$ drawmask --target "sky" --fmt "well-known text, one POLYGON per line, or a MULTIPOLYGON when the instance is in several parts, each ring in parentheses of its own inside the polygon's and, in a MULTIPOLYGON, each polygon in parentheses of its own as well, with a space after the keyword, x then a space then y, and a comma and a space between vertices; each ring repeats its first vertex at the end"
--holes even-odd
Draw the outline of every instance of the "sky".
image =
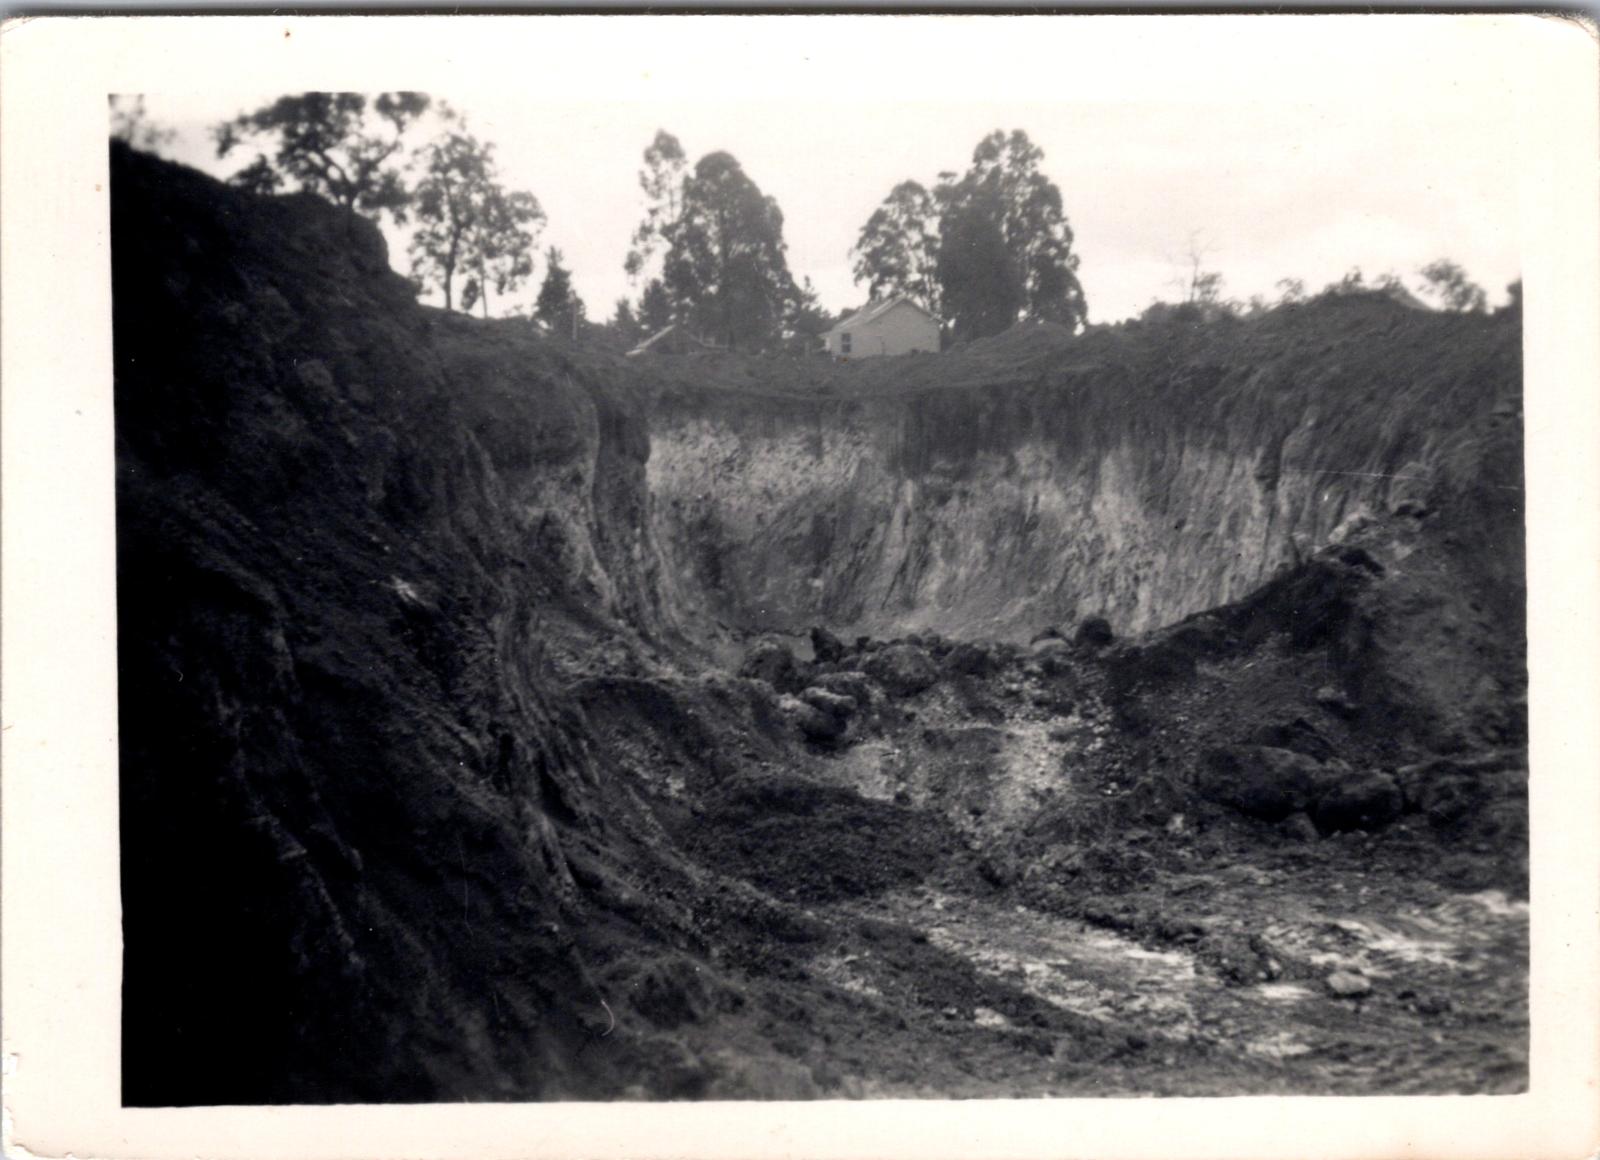
MULTIPOLYGON (((1538 17, 1463 16, 1085 17, 523 18, 497 35, 430 56, 425 67, 388 69, 385 87, 423 88, 461 111, 477 135, 495 143, 504 184, 535 193, 549 218, 538 243, 559 247, 593 319, 607 318, 617 297, 634 294, 621 265, 645 202, 636 180, 643 150, 660 127, 677 135, 691 158, 726 149, 783 211, 791 272, 811 279, 829 311, 859 305, 866 293, 852 281, 850 250, 867 218, 896 182, 966 168, 975 143, 991 129, 1023 129, 1044 151, 1043 170, 1061 189, 1092 322, 1117 321, 1173 296, 1192 248, 1222 277, 1225 297, 1275 296, 1278 279, 1297 278, 1314 290, 1358 266, 1370 278, 1392 271, 1415 286, 1417 268, 1442 256, 1458 261, 1496 302, 1519 273, 1521 104, 1530 76, 1526 42, 1538 17)), ((351 75, 284 74, 242 69, 240 86, 146 93, 149 117, 177 134, 165 153, 220 176, 251 155, 218 161, 210 144, 210 127, 288 90, 355 86, 351 75)), ((390 228, 392 262, 405 272, 404 239, 390 228)))

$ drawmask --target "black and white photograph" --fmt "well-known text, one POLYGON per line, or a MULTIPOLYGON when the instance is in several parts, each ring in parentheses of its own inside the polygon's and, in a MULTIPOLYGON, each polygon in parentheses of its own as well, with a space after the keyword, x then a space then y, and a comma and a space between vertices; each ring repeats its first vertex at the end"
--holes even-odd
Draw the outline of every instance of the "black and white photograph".
MULTIPOLYGON (((1530 744, 1529 452, 1523 278, 1540 294, 1526 242, 1542 17, 577 17, 572 18, 631 43, 568 90, 452 56, 456 86, 395 66, 385 87, 286 67, 102 92, 114 564, 116 1076, 123 1109, 305 1105, 818 1103, 1526 1095, 1532 1078, 1530 786, 1561 776, 1562 747, 1530 744)), ((502 22, 505 59, 564 76, 562 16, 502 22)), ((315 17, 284 26, 282 52, 319 36, 315 17)))

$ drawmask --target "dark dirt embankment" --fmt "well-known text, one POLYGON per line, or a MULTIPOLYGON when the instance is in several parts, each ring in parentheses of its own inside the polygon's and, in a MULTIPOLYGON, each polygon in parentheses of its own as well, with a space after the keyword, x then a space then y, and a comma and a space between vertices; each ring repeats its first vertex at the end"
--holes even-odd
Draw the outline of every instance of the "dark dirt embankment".
POLYGON ((609 643, 634 664, 651 664, 652 594, 642 570, 629 570, 629 505, 640 503, 645 440, 621 404, 603 389, 574 387, 559 357, 538 354, 526 368, 539 393, 515 395, 461 354, 452 321, 418 308, 374 230, 313 198, 249 199, 185 169, 115 152, 114 255, 123 850, 126 917, 125 1096, 132 1103, 538 1097, 612 1088, 649 1063, 621 1033, 601 1055, 584 1050, 610 1021, 591 973, 593 892, 575 881, 575 858, 598 868, 618 858, 672 877, 625 782, 596 767, 580 712, 550 673, 575 640, 609 643))
POLYGON ((126 1097, 131 1104, 404 1100, 1512 1090, 1526 1076, 1525 721, 1515 320, 1408 318, 1359 302, 1189 337, 1121 332, 1066 344, 1024 332, 952 358, 846 368, 722 359, 637 365, 548 343, 517 321, 487 324, 419 307, 372 229, 311 198, 258 199, 121 148, 113 156, 126 1097), (806 594, 776 619, 792 629, 810 609, 839 614, 802 659, 769 642, 731 668, 709 663, 779 588, 806 594), (897 642, 853 639, 888 569, 898 577, 884 619, 923 630, 897 642), (1289 403, 1225 389, 1252 359, 1283 371, 1289 403), (953 563, 948 539, 963 526, 992 552, 989 581, 953 563), (1347 454, 1380 482, 1327 483, 1347 454), (1108 613, 1097 631, 1045 610, 1108 613))

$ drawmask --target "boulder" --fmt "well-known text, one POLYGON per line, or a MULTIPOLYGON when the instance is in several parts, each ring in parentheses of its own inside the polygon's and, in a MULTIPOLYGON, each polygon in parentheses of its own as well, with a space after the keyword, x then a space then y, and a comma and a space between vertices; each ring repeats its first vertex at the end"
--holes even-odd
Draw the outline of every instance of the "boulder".
POLYGON ((1454 1006, 1448 996, 1436 993, 1418 995, 1412 1002, 1413 1007, 1419 1014, 1430 1017, 1445 1014, 1451 1011, 1454 1006))
POLYGON ((1325 978, 1325 985, 1330 994, 1342 998, 1360 998, 1369 994, 1372 990, 1372 984, 1364 975, 1351 971, 1336 971, 1325 978))
POLYGON ((871 701, 871 688, 869 679, 865 673, 855 670, 844 670, 814 677, 812 683, 813 687, 851 699, 857 707, 866 707, 871 701))
POLYGON ((1031 647, 1032 660, 1043 675, 1060 675, 1070 670, 1072 666, 1072 645, 1058 637, 1042 640, 1031 647))
POLYGON ((1268 746, 1238 746, 1210 750, 1203 757, 1195 786, 1201 796, 1262 820, 1279 821, 1294 813, 1307 809, 1317 797, 1327 773, 1316 761, 1300 753, 1268 746))
POLYGON ((1334 685, 1325 685, 1316 690, 1315 699, 1322 708, 1338 716, 1346 718, 1355 716, 1360 706, 1334 685))
POLYGON ((848 718, 823 710, 809 702, 793 696, 785 696, 780 703, 784 713, 801 735, 808 740, 824 744, 836 743, 844 736, 848 726, 848 718))
POLYGON ((1326 761, 1335 755, 1334 745, 1310 722, 1303 717, 1298 717, 1286 722, 1260 726, 1247 739, 1253 744, 1289 750, 1299 753, 1318 761, 1326 761))
POLYGON ((945 668, 954 673, 980 677, 992 675, 999 666, 994 650, 990 646, 974 642, 962 642, 953 646, 944 659, 945 668))
POLYGON ((1526 791, 1526 775, 1520 758, 1499 754, 1490 754, 1475 758, 1440 758, 1400 768, 1395 775, 1408 809, 1422 813, 1432 828, 1443 831, 1458 829, 1486 809, 1497 799, 1519 799, 1526 791))
POLYGON ((1343 544, 1359 535, 1374 525, 1376 521, 1374 515, 1365 506, 1361 506, 1344 518, 1329 535, 1329 543, 1335 545, 1343 544))
MULTIPOLYGON (((786 712, 802 736, 811 741, 826 745, 839 742, 847 732, 851 719, 858 713, 859 705, 856 698, 813 684, 801 691, 798 696, 784 698, 786 712)), ((828 674, 835 678, 844 674, 828 674)))
POLYGON ((1377 771, 1367 771, 1342 778, 1324 790, 1308 811, 1319 829, 1325 833, 1354 830, 1372 831, 1382 828, 1400 816, 1404 808, 1404 798, 1399 786, 1393 777, 1377 771))
POLYGON ((1443 831, 1456 827, 1487 802, 1489 795, 1481 782, 1460 775, 1446 774, 1414 790, 1417 807, 1432 828, 1443 831))
POLYGON ((857 712, 857 702, 851 697, 839 694, 820 687, 808 687, 799 694, 799 698, 802 702, 830 715, 846 721, 857 712))
POLYGON ((894 643, 871 654, 864 664, 864 670, 888 692, 897 696, 912 696, 934 685, 938 677, 937 669, 928 653, 920 647, 904 643, 894 643))
POLYGON ((815 660, 825 663, 837 663, 845 657, 846 647, 842 640, 822 626, 814 626, 809 632, 815 660))
POLYGON ((1277 972, 1268 968, 1270 960, 1266 945, 1258 936, 1248 936, 1242 933, 1215 932, 1203 935, 1196 948, 1197 957, 1214 969, 1225 982, 1234 985, 1245 985, 1265 981, 1277 972))
POLYGON ((1029 645, 1033 647, 1043 642, 1054 640, 1064 640, 1063 634, 1055 626, 1050 626, 1043 629, 1030 638, 1029 645))
POLYGON ((745 656, 739 670, 740 677, 765 681, 780 692, 790 693, 798 691, 804 684, 802 665, 788 647, 780 642, 768 639, 757 643, 745 656))
POLYGON ((1102 648, 1111 644, 1116 638, 1108 620, 1101 616, 1090 616, 1081 622, 1075 635, 1075 642, 1095 648, 1102 648))
POLYGON ((1309 815, 1303 811, 1298 811, 1289 815, 1279 826, 1280 831, 1285 837, 1299 841, 1314 841, 1320 838, 1321 834, 1309 815))
POLYGON ((1365 572, 1373 576, 1383 576, 1387 569, 1366 549, 1358 546, 1346 544, 1334 544, 1323 550, 1319 555, 1330 557, 1351 568, 1365 572))

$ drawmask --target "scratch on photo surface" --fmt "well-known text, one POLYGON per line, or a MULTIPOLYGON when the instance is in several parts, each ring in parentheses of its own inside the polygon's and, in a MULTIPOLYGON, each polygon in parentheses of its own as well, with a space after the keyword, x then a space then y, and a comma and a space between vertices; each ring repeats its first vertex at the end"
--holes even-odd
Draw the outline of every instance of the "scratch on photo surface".
MULTIPOLYGON (((1321 474, 1375 478, 1385 478, 1400 481, 1415 481, 1424 477, 1412 475, 1401 475, 1396 473, 1380 472, 1344 471, 1329 469, 1322 469, 1321 474)), ((1523 491, 1522 487, 1514 485, 1491 485, 1503 490, 1523 491)))

